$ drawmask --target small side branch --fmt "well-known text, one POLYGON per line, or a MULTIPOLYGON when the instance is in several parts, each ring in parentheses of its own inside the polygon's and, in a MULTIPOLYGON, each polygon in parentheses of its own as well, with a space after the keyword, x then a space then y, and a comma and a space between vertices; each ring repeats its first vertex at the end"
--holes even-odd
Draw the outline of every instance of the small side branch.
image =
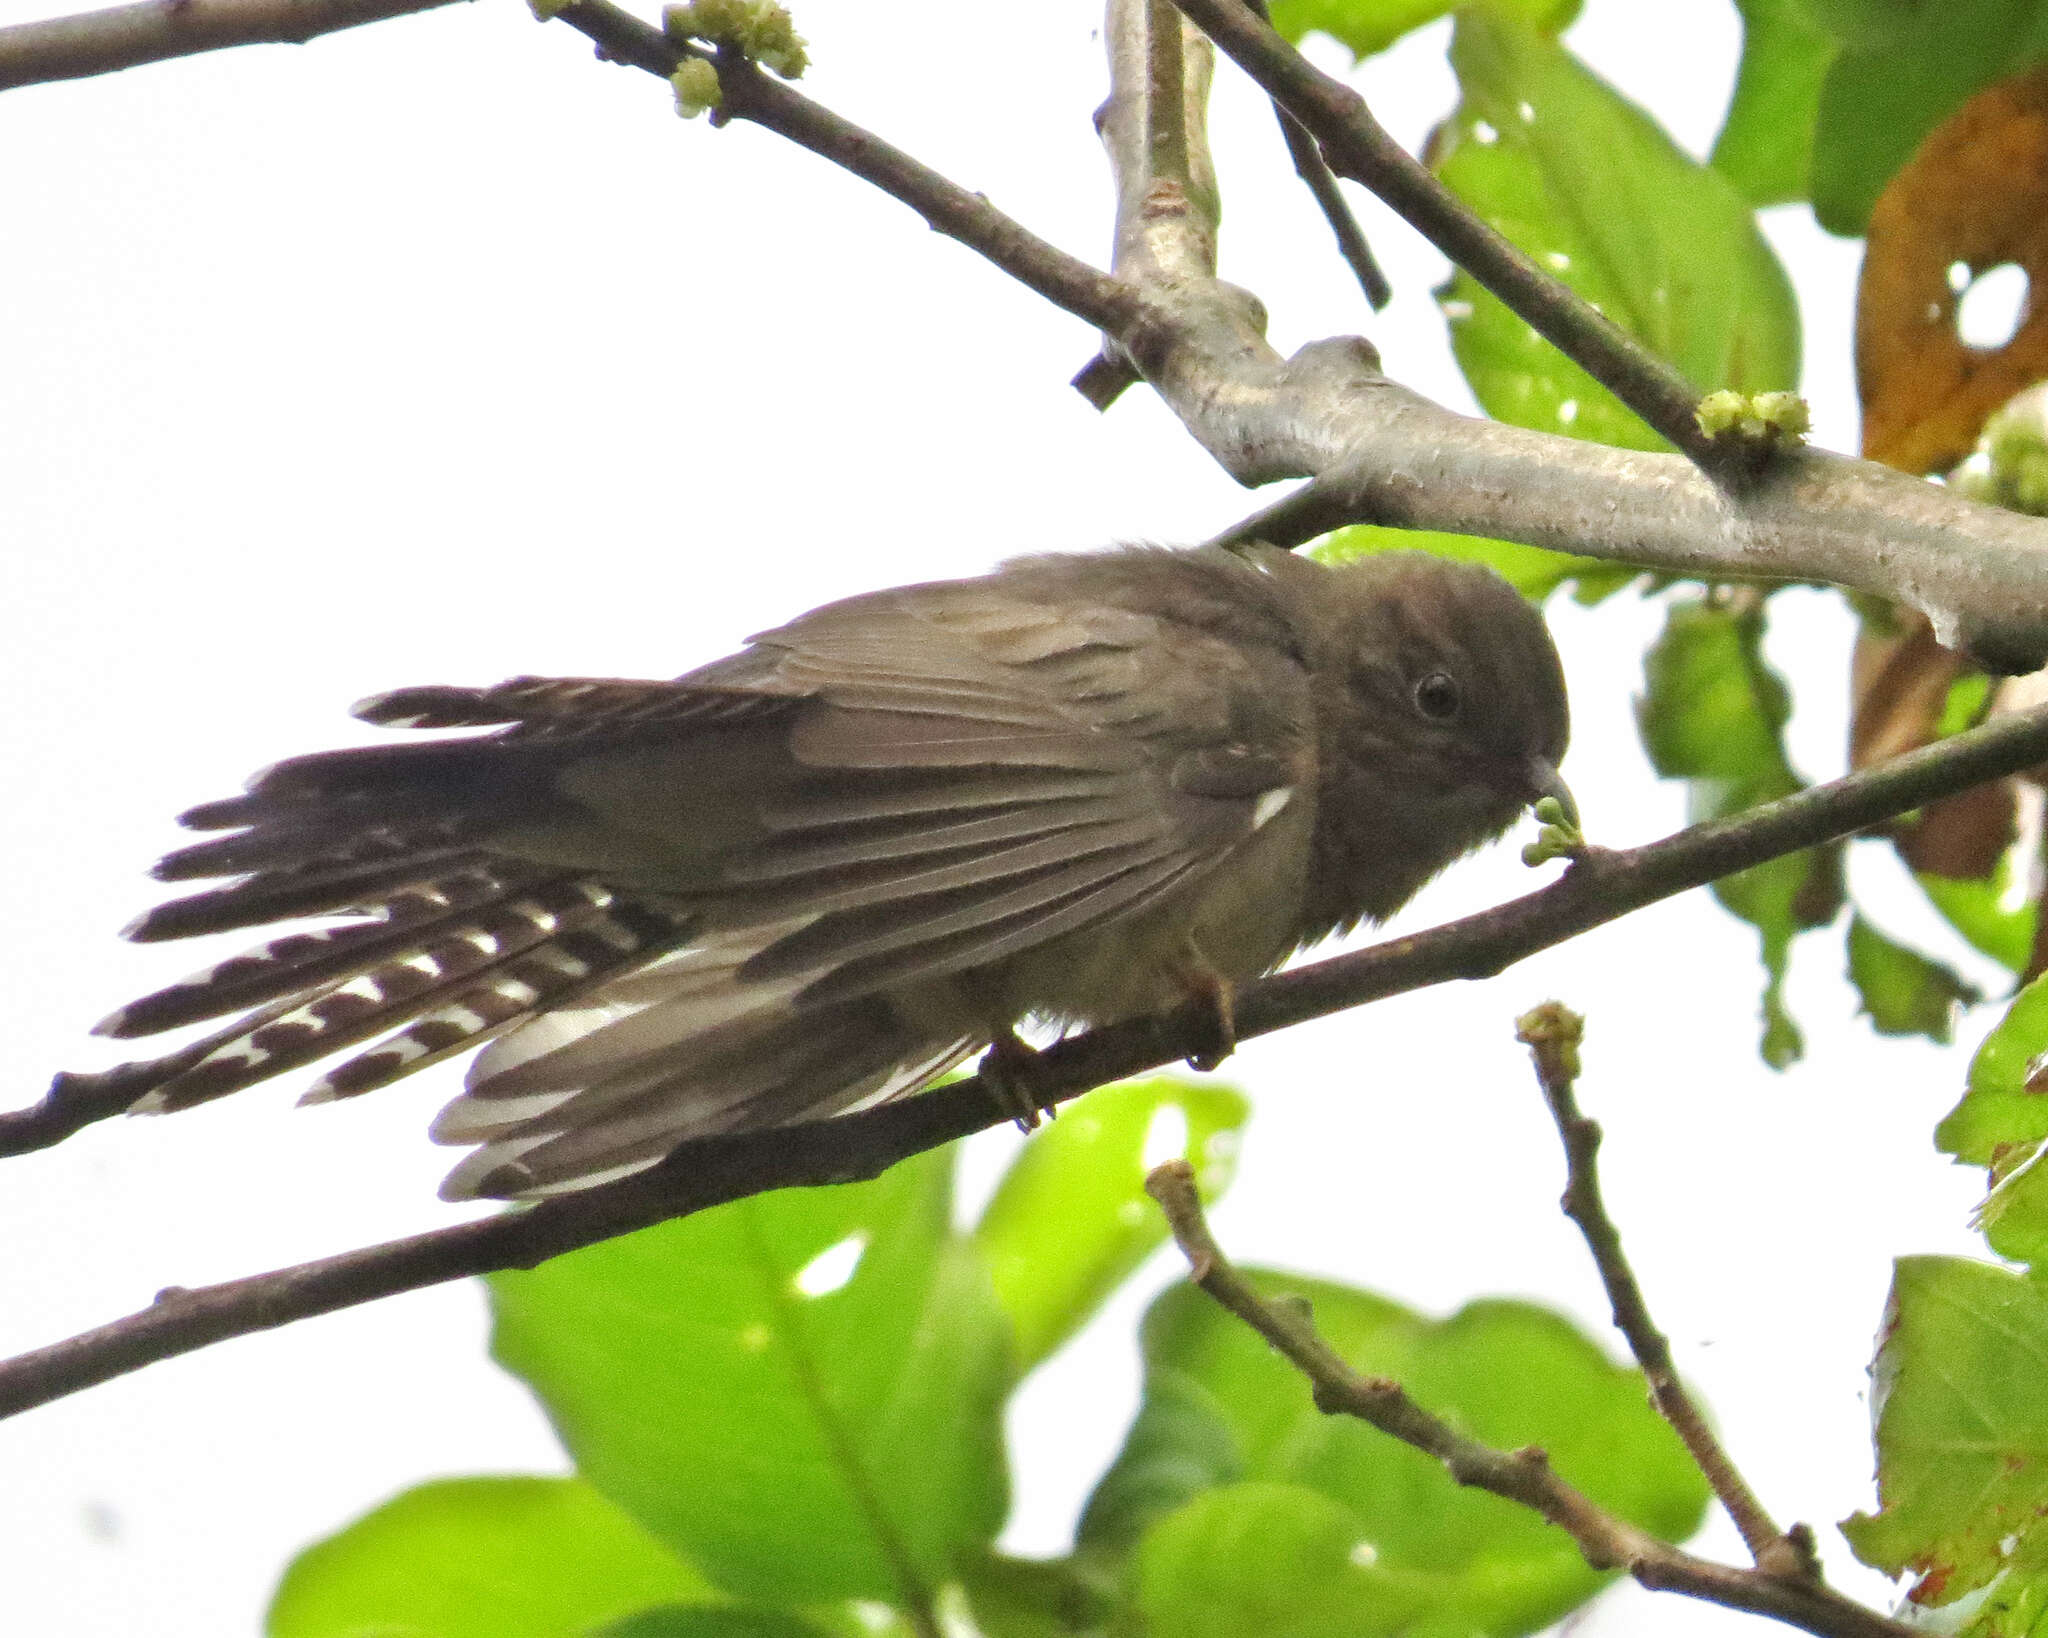
POLYGON ((150 0, 136 4, 0 28, 0 91, 34 83, 97 76, 148 63, 237 46, 272 43, 304 43, 325 34, 437 8, 451 0, 150 0))
MULTIPOLYGON (((1312 135, 1277 101, 1272 105, 1296 173, 1314 198, 1334 236, 1340 256, 1353 273, 1370 307, 1376 312, 1384 308, 1392 298, 1393 291, 1312 135)), ((1266 0, 1247 0, 1247 4, 1262 21, 1271 22, 1266 0)))
POLYGON ((1584 1020, 1554 1001, 1517 1019, 1517 1039, 1530 1048, 1539 1083, 1565 1149, 1568 1181, 1560 1204, 1585 1238, 1610 1301, 1612 1317, 1644 1372, 1654 1406, 1674 1430, 1737 1527, 1759 1570, 1781 1578, 1819 1580, 1811 1535, 1803 1525, 1782 1533, 1735 1465, 1676 1371, 1667 1337, 1656 1326, 1601 1193, 1597 1157, 1603 1134, 1598 1124, 1580 1112, 1575 1093, 1584 1020))
POLYGON ((1359 1375, 1320 1337, 1306 1313, 1268 1301, 1223 1255, 1205 1221, 1192 1167, 1177 1159, 1154 1169, 1145 1185, 1164 1212, 1197 1286, 1258 1333, 1306 1377, 1318 1410, 1357 1418, 1440 1461, 1454 1480, 1528 1507, 1569 1534, 1595 1570, 1625 1570, 1642 1585, 1762 1615, 1825 1638, 1908 1638, 1914 1629, 1875 1613, 1812 1581, 1722 1565, 1682 1551, 1604 1509, 1556 1473, 1539 1447, 1505 1451, 1468 1437, 1415 1402, 1394 1380, 1359 1375))
POLYGON ((1356 92, 1313 66, 1242 0, 1174 0, 1180 9, 1316 139, 1332 170, 1369 188, 1458 265, 1598 380, 1659 433, 1708 471, 1719 474, 1730 465, 1694 418, 1701 392, 1665 361, 1548 274, 1459 200, 1380 126, 1356 92))

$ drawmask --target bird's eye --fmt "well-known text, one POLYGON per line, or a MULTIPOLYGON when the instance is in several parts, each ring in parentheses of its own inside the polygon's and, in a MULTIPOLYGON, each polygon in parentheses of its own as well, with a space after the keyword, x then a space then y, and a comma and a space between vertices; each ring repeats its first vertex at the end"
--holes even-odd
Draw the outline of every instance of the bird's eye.
POLYGON ((1446 720, 1456 715, 1460 704, 1460 693, 1455 680, 1443 672, 1432 672, 1418 681, 1414 689, 1414 699, 1417 707, 1424 716, 1437 720, 1446 720))

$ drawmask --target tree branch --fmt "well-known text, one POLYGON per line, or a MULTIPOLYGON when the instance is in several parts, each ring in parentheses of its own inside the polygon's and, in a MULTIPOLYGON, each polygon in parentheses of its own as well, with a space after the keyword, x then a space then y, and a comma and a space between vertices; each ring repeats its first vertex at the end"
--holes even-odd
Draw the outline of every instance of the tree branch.
MULTIPOLYGON (((973 1077, 880 1107, 824 1121, 691 1142, 650 1172, 489 1218, 207 1288, 165 1291, 149 1309, 0 1364, 0 1416, 9 1415, 209 1344, 409 1290, 503 1268, 520 1268, 658 1222, 772 1188, 852 1181, 877 1175, 895 1161, 1015 1117, 1009 1096, 973 1077)), ((1237 1035, 1244 1040, 1389 996, 1458 978, 1480 978, 1646 905, 1779 855, 1855 833, 1968 786, 2011 774, 2048 758, 2048 706, 2005 718, 1868 770, 1626 852, 1587 851, 1557 882, 1489 911, 1260 980, 1237 995, 1237 1035)), ((1099 1085, 1183 1058, 1213 1043, 1213 1013, 1198 1000, 1179 1010, 1091 1030, 1053 1046, 1005 1077, 1049 1108, 1099 1085)), ((34 1120, 34 1108, 6 1119, 34 1120)))
MULTIPOLYGON (((1120 210, 1118 275, 1106 275, 1037 238, 976 196, 742 62, 721 62, 729 114, 777 131, 872 182, 1042 295, 1106 332, 1215 460, 1246 485, 1311 475, 1313 483, 1233 532, 1291 545, 1349 521, 1487 535, 1704 579, 1818 580, 1880 595, 1927 613, 1941 639, 1993 670, 2023 672, 2048 663, 2048 521, 1968 501, 1949 490, 1870 463, 1807 449, 1784 453, 1738 492, 1725 489, 1684 456, 1640 453, 1458 415, 1385 378, 1370 344, 1355 336, 1313 342, 1285 360, 1264 339, 1264 310, 1252 295, 1213 278, 1192 253, 1191 213, 1171 209, 1156 239, 1129 246, 1120 210)), ((574 0, 562 15, 614 57, 665 75, 677 59, 671 43, 606 0, 574 0)), ((1149 62, 1154 9, 1140 0, 1121 0, 1109 42, 1113 61, 1149 62)), ((1136 157, 1115 157, 1120 196, 1147 198, 1136 157)), ((1189 0, 1188 14, 1246 16, 1233 0, 1189 0)), ((1105 135, 1117 155, 1115 96, 1105 112, 1105 135)))
POLYGON ((1369 188, 1448 257, 1584 368, 1665 438, 1711 472, 1725 473, 1730 462, 1695 419, 1700 394, 1676 369, 1536 264, 1466 206, 1380 127, 1357 92, 1313 66, 1243 0, 1174 0, 1181 10, 1319 142, 1332 170, 1369 188))
POLYGON ((1566 1152, 1568 1180, 1561 1205, 1585 1238, 1609 1298, 1613 1322, 1623 1334, 1649 1385, 1652 1403, 1677 1434, 1736 1525, 1757 1566, 1778 1579, 1819 1578, 1810 1533, 1801 1525, 1782 1533, 1718 1439, 1676 1371, 1667 1338, 1655 1324, 1600 1191, 1597 1157, 1603 1134, 1598 1124, 1581 1113, 1574 1095, 1584 1020, 1557 1002, 1538 1007, 1517 1020, 1517 1039, 1529 1046, 1540 1085, 1566 1152))
MULTIPOLYGON (((2048 663, 2048 521, 1964 501, 1949 490, 1862 462, 1806 450, 1781 457, 1739 493, 1723 490, 1684 457, 1636 453, 1456 415, 1384 378, 1370 344, 1354 336, 1313 342, 1285 360, 1266 342, 1257 300, 1192 270, 1168 288, 1109 275, 1039 239, 983 199, 728 53, 720 54, 727 115, 767 127, 872 183, 1051 302, 1106 333, 1215 460, 1247 486, 1304 475, 1316 481, 1243 525, 1287 545, 1346 522, 1492 535, 1689 577, 1823 581, 1877 594, 1925 612, 1941 638, 1992 670, 2023 671, 2048 663)), ((604 0, 573 0, 562 15, 612 58, 666 78, 684 54, 660 32, 604 0)), ((1188 0, 1231 43, 1268 36, 1231 0, 1188 0)), ((45 50, 16 81, 55 77, 62 65, 45 50)), ((29 39, 51 42, 82 19, 27 25, 29 39)), ((1329 145, 1330 137, 1305 106, 1289 104, 1329 145)))
POLYGON ((0 28, 0 90, 39 83, 102 75, 143 64, 242 45, 274 43, 303 44, 321 35, 437 8, 452 0, 147 0, 143 3, 0 28))
POLYGON ((1226 1260, 1206 1224, 1192 1166, 1180 1159, 1154 1169, 1146 1186, 1164 1212, 1197 1286, 1256 1331, 1307 1378, 1318 1410, 1357 1418, 1439 1460, 1453 1479, 1528 1507, 1571 1535, 1589 1565, 1598 1570, 1623 1569, 1647 1589, 1676 1591, 1713 1603, 1766 1616, 1825 1638, 1909 1638, 1917 1630, 1880 1615, 1811 1580, 1782 1578, 1760 1569, 1736 1568, 1697 1558, 1608 1512, 1558 1475, 1538 1447, 1504 1451, 1466 1436, 1419 1405, 1391 1378, 1360 1376, 1320 1337, 1307 1314, 1268 1301, 1226 1260))

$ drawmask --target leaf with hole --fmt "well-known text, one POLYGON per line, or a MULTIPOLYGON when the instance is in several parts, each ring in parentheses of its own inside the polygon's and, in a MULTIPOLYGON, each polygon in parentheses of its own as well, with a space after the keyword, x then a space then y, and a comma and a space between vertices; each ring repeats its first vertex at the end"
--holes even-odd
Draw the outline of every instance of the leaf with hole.
POLYGON ((2023 308, 2023 322, 1997 346, 1977 346, 1958 331, 1963 303, 1973 281, 2004 268, 2017 268, 2029 281, 2048 277, 2048 64, 1980 91, 1924 141, 1910 163, 1891 180, 1871 213, 1857 305, 1856 352, 1865 455, 1912 473, 1942 472, 1968 456, 1990 416, 2021 390, 2048 375, 2048 307, 2023 308))

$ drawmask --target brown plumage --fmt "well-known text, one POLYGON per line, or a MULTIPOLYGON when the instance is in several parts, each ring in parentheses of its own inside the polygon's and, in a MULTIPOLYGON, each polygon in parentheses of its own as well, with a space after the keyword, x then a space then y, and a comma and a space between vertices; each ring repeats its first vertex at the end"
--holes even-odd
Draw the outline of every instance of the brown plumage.
POLYGON ((122 1037, 238 1014, 142 1076, 137 1108, 175 1110, 373 1041, 317 1082, 308 1099, 351 1096, 488 1041, 434 1135, 478 1147, 448 1178, 445 1195, 521 1197, 585 1185, 654 1164, 685 1137, 816 1118, 917 1089, 1027 1016, 1103 1023, 1266 972, 1298 947, 1394 910, 1443 865, 1500 833, 1540 794, 1558 794, 1568 715, 1556 653, 1539 616, 1488 570, 1401 552, 1333 570, 1285 554, 1133 549, 1015 561, 987 577, 889 590, 825 606, 674 682, 525 678, 490 689, 402 689, 357 707, 372 723, 491 732, 296 757, 183 820, 224 833, 166 857, 161 879, 235 878, 147 913, 129 931, 147 941, 311 916, 351 918, 295 932, 123 1008, 99 1027, 122 1037))

